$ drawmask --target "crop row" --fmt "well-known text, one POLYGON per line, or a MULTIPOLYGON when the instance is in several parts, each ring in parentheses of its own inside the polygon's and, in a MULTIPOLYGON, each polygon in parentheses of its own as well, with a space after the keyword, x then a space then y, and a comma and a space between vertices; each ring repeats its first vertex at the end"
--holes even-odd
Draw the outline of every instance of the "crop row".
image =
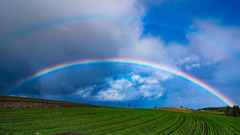
POLYGON ((85 134, 211 134, 240 134, 240 119, 238 118, 208 115, 188 113, 180 113, 146 109, 134 109, 112 108, 90 108, 77 107, 73 108, 63 108, 19 109, 7 109, 0 111, 0 134, 4 134, 8 133, 13 134, 38 134, 36 133, 45 134, 68 133, 70 132, 85 134))

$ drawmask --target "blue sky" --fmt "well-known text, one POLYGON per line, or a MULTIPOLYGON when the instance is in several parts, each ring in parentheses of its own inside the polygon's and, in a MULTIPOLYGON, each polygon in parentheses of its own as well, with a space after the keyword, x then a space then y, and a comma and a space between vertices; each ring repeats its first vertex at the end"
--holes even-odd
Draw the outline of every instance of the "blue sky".
POLYGON ((225 0, 126 0, 119 1, 115 0, 75 0, 71 2, 62 0, 38 0, 29 2, 28 0, 10 0, 0 2, 0 94, 31 97, 87 103, 102 105, 127 107, 130 103, 132 107, 143 108, 174 106, 183 106, 191 108, 199 108, 213 106, 225 106, 225 104, 209 93, 187 81, 168 73, 148 68, 117 64, 101 64, 84 66, 58 72, 32 81, 22 86, 9 90, 9 87, 26 77, 44 69, 60 64, 78 60, 116 58, 135 59, 158 63, 176 68, 193 76, 205 82, 215 88, 226 97, 230 99, 236 104, 240 104, 239 92, 240 82, 240 21, 239 8, 240 2, 236 0, 229 1, 225 0))
POLYGON ((176 0, 164 1, 160 4, 156 4, 151 0, 146 2, 146 8, 148 12, 144 19, 146 23, 145 28, 145 33, 150 33, 153 35, 161 36, 166 42, 176 41, 184 43, 188 43, 185 35, 189 28, 193 23, 195 19, 215 19, 220 20, 222 25, 239 25, 240 19, 239 11, 238 6, 240 3, 239 1, 232 1, 230 2, 226 0, 191 0, 176 0))

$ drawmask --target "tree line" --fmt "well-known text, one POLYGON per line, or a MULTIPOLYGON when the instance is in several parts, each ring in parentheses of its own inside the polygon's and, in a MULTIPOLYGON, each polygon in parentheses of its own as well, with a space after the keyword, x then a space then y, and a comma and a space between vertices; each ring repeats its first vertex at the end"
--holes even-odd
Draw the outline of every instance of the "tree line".
POLYGON ((228 116, 232 116, 236 117, 240 116, 240 109, 238 105, 234 105, 233 107, 227 106, 225 110, 224 111, 225 115, 228 116))

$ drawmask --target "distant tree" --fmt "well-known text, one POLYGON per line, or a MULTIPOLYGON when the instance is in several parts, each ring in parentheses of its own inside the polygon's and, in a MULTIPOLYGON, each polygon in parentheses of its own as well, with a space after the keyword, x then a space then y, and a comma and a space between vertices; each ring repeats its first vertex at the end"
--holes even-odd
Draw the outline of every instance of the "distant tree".
POLYGON ((230 115, 230 108, 231 110, 230 106, 227 106, 225 110, 224 111, 225 115, 228 116, 230 115))
POLYGON ((188 108, 189 107, 185 108, 188 109, 188 108))
POLYGON ((233 116, 235 117, 239 116, 239 107, 236 105, 234 105, 233 108, 233 116))
POLYGON ((237 116, 237 112, 235 104, 233 107, 233 116, 236 117, 237 116))
POLYGON ((236 105, 236 108, 239 115, 240 115, 240 109, 238 105, 236 105))
POLYGON ((130 104, 127 106, 130 107, 130 104))
POLYGON ((158 108, 156 106, 153 108, 158 108))
POLYGON ((197 110, 200 111, 200 109, 197 110))
POLYGON ((180 108, 183 108, 183 106, 180 106, 180 108))

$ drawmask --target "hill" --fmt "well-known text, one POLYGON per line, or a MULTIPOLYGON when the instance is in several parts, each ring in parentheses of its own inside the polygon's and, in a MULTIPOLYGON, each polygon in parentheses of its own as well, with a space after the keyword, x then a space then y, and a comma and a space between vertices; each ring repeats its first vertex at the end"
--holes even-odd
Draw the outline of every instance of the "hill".
POLYGON ((93 105, 89 104, 85 104, 69 102, 62 101, 48 100, 44 99, 30 98, 22 97, 8 96, 0 95, 0 109, 9 109, 26 108, 49 108, 66 107, 104 107, 102 106, 93 105))

